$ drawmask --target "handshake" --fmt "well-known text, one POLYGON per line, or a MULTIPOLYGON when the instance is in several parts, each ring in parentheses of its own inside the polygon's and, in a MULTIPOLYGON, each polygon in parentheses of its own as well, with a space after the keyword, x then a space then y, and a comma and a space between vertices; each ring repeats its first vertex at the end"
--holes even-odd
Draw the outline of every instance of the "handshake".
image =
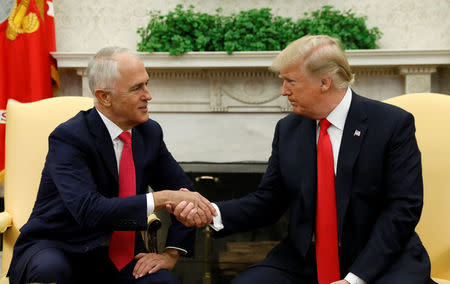
POLYGON ((161 210, 164 208, 176 217, 178 221, 189 227, 192 226, 202 227, 213 222, 213 216, 217 216, 217 213, 210 201, 197 192, 192 192, 182 187, 179 191, 165 190, 154 192, 153 195, 155 206, 155 211, 161 210))

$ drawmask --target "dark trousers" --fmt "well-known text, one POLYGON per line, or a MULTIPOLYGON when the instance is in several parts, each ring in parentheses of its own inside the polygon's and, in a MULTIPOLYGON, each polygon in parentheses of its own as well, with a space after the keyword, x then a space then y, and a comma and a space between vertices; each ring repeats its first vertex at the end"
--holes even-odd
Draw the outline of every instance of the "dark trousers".
POLYGON ((30 260, 27 265, 24 279, 29 282, 68 284, 87 283, 106 283, 129 284, 127 283, 148 284, 162 283, 169 284, 179 284, 179 282, 171 273, 166 270, 161 270, 153 274, 148 274, 140 278, 135 279, 132 274, 136 261, 132 261, 119 272, 109 259, 107 247, 100 247, 89 252, 81 254, 69 253, 53 248, 44 249, 35 254, 30 260))
MULTIPOLYGON (((232 282, 232 284, 245 284, 249 283, 268 284, 318 284, 314 247, 312 247, 304 260, 300 261, 298 256, 293 255, 291 250, 281 244, 269 253, 266 259, 252 266, 248 269, 237 276, 232 282)), ((424 270, 424 267, 430 267, 421 264, 428 261, 428 255, 422 253, 409 261, 407 267, 399 266, 399 263, 405 263, 405 261, 398 261, 393 263, 380 277, 368 284, 391 284, 395 283, 422 284, 437 284, 429 278, 430 272, 428 269, 424 270)), ((341 276, 342 280, 346 276, 347 272, 341 270, 341 276)))
POLYGON ((305 261, 300 261, 296 254, 291 254, 292 250, 282 243, 269 253, 266 259, 252 266, 237 276, 232 282, 232 284, 244 284, 248 283, 269 284, 317 284, 317 274, 315 262, 315 256, 311 249, 304 260, 305 261), (283 261, 286 266, 280 265, 283 261))

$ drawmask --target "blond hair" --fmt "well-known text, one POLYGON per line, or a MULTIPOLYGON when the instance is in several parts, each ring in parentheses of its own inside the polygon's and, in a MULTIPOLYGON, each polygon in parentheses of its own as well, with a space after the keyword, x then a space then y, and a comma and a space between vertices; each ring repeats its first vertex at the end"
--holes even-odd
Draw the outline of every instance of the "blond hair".
POLYGON ((346 88, 352 85, 354 81, 354 75, 351 71, 347 58, 342 48, 339 40, 326 35, 307 35, 296 40, 289 44, 274 60, 270 68, 273 72, 278 72, 287 67, 297 64, 301 64, 300 68, 302 68, 306 75, 310 77, 330 76, 333 80, 335 87, 339 89, 346 88))

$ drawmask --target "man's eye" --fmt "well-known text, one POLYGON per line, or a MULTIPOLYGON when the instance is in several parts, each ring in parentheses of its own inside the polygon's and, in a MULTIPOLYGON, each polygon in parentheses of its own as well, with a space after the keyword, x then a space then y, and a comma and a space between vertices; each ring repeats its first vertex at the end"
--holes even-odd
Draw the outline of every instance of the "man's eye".
POLYGON ((141 88, 140 84, 139 86, 136 86, 130 89, 130 91, 134 92, 140 90, 141 88))

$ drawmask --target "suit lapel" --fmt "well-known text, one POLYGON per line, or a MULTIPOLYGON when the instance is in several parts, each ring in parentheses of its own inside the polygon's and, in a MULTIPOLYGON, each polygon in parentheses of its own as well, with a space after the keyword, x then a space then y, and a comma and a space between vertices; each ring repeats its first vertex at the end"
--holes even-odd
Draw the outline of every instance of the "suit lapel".
POLYGON ((143 172, 138 170, 140 169, 144 169, 144 161, 143 157, 144 149, 144 143, 143 138, 141 134, 137 129, 138 128, 133 128, 132 133, 132 145, 133 159, 135 167, 136 181, 136 195, 141 187, 141 184, 138 182, 142 180, 142 176, 143 172))
POLYGON ((305 212, 311 212, 311 218, 314 218, 316 205, 316 181, 317 177, 316 172, 316 121, 306 118, 300 126, 299 137, 296 141, 298 152, 297 156, 299 172, 303 174, 294 174, 300 178, 300 193, 304 202, 305 212))
POLYGON ((101 119, 95 108, 92 108, 90 112, 87 117, 88 126, 90 131, 95 138, 95 142, 96 148, 98 152, 102 158, 105 164, 105 167, 110 174, 114 177, 116 182, 118 183, 118 172, 113 145, 108 131, 105 125, 101 119))
POLYGON ((353 169, 360 151, 361 146, 366 134, 368 125, 367 122, 367 117, 366 106, 362 100, 363 99, 352 91, 352 100, 345 124, 341 143, 337 167, 335 188, 336 186, 336 197, 338 220, 338 226, 339 238, 341 241, 342 233, 342 228, 345 215, 351 194, 353 175, 353 169))

